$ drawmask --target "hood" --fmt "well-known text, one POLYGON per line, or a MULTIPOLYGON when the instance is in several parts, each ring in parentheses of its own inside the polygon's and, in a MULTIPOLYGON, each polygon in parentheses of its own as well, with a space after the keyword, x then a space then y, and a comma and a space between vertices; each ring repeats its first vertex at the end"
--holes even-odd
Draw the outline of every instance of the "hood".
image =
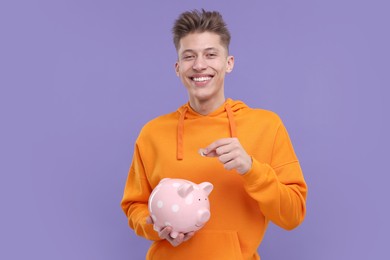
POLYGON ((209 117, 227 117, 229 122, 230 134, 231 137, 237 137, 237 133, 236 126, 234 118, 234 115, 240 110, 248 107, 241 101, 236 101, 229 98, 218 108, 214 111, 207 115, 202 115, 193 110, 189 104, 189 102, 178 109, 179 115, 178 125, 177 130, 177 159, 181 161, 184 157, 183 149, 184 137, 184 123, 185 119, 190 119, 202 117, 206 116, 209 117))

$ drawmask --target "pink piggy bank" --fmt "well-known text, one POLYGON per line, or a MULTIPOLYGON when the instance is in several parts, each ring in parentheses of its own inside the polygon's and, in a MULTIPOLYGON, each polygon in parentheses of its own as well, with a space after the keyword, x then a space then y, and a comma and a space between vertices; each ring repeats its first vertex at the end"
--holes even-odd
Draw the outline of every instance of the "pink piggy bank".
POLYGON ((213 188, 212 184, 208 182, 203 182, 198 185, 188 180, 164 178, 160 182, 151 193, 148 204, 150 215, 154 223, 154 230, 159 231, 166 226, 172 226, 171 238, 176 238, 179 233, 185 233, 198 230, 203 227, 210 217, 210 209, 208 197, 213 188))

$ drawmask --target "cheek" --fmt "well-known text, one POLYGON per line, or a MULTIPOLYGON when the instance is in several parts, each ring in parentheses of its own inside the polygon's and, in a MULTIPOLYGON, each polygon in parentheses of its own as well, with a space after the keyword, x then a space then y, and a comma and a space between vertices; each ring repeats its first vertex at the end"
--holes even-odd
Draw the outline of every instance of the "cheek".
POLYGON ((189 64, 180 64, 180 65, 176 67, 176 71, 177 75, 184 76, 188 70, 189 70, 190 66, 189 64))
POLYGON ((226 72, 227 68, 228 68, 228 64, 225 62, 217 61, 219 62, 215 62, 209 65, 212 68, 220 73, 222 73, 226 72))

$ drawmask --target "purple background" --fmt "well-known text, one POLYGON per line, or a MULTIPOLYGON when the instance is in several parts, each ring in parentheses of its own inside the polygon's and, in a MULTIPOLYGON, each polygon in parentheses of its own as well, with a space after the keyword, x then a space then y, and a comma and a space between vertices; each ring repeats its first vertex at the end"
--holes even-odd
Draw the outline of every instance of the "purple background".
POLYGON ((389 172, 388 168, 390 139, 389 112, 390 63, 389 2, 385 0, 357 1, 338 0, 318 1, 175 1, 44 1, 9 1, 0 2, 0 159, 0 203, 0 259, 143 259, 150 242, 136 236, 128 227, 126 219, 119 206, 132 154, 134 142, 143 124, 154 117, 174 110, 187 101, 186 91, 172 69, 176 56, 170 33, 172 24, 180 12, 201 7, 211 10, 218 10, 224 15, 232 34, 231 52, 236 58, 235 70, 227 77, 226 96, 245 101, 248 105, 273 110, 284 120, 300 160, 309 188, 306 221, 291 233, 271 225, 260 248, 262 259, 389 259, 389 172))

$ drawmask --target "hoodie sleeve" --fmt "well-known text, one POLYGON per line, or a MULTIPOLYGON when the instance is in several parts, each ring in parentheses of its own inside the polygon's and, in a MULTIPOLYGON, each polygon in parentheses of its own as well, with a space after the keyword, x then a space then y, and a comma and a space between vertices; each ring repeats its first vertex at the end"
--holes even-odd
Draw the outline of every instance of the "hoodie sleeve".
POLYGON ((270 220, 277 225, 285 229, 290 230, 298 226, 304 220, 306 209, 306 201, 307 187, 303 177, 302 171, 285 127, 280 123, 275 136, 272 152, 272 158, 270 163, 264 163, 252 157, 253 162, 251 170, 243 176, 245 183, 245 188, 251 197, 257 201, 261 210, 266 218, 270 220))
POLYGON ((129 226, 134 230, 136 234, 150 240, 161 240, 156 231, 154 231, 152 224, 147 224, 146 220, 149 215, 148 206, 148 202, 149 196, 152 191, 147 179, 144 166, 140 154, 138 145, 136 144, 134 151, 133 160, 130 168, 125 186, 123 198, 121 202, 121 206, 128 219, 129 226))

